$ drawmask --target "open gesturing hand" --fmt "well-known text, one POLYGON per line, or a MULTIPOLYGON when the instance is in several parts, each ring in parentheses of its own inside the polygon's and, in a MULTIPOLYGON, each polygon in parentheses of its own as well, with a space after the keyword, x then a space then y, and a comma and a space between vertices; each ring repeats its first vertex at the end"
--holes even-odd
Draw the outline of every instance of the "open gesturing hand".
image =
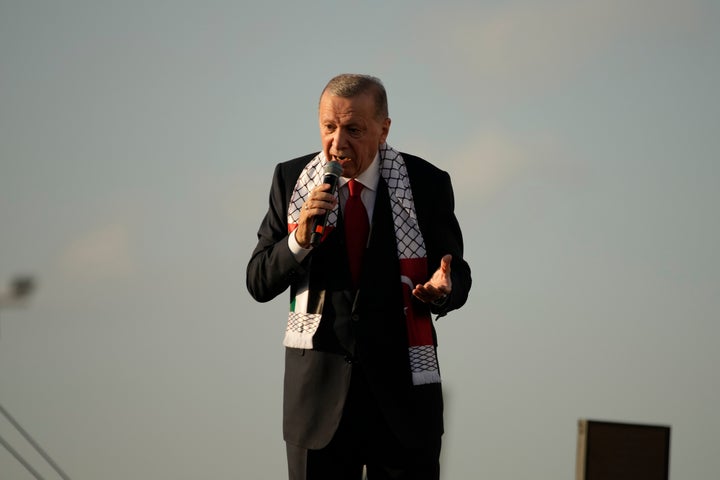
POLYGON ((426 303, 440 302, 451 292, 452 288, 451 275, 450 277, 452 256, 448 254, 442 257, 440 267, 434 273, 430 279, 424 284, 419 284, 413 289, 412 294, 420 300, 426 303))

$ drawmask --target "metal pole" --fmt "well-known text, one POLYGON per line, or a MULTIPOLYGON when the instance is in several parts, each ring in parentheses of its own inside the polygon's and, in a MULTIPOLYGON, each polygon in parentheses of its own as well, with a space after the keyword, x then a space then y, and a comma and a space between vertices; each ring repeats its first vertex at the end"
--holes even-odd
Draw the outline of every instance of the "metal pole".
POLYGON ((0 435, 0 444, 20 463, 25 467, 27 471, 33 475, 37 480, 45 480, 23 457, 0 435))
MULTIPOLYGON (((0 412, 22 435, 60 476, 64 480, 71 480, 70 478, 30 435, 20 425, 0 403, 0 412)), ((9 447, 5 445, 7 449, 9 447)))
MULTIPOLYGON (((35 288, 35 282, 33 278, 28 276, 17 277, 13 282, 10 293, 6 294, 0 290, 0 307, 21 304, 30 296, 35 288)), ((72 480, 19 423, 15 420, 5 408, 0 403, 0 412, 55 471, 63 480, 72 480)), ((6 440, 0 437, 0 443, 38 480, 44 480, 36 470, 35 471, 6 440)))

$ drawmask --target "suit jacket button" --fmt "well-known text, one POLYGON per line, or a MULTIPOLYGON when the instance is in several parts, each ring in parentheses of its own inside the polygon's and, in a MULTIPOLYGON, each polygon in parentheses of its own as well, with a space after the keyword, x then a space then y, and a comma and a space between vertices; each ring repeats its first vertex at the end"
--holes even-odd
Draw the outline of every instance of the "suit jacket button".
POLYGON ((359 322, 360 320, 360 315, 358 314, 354 314, 351 316, 351 320, 354 322, 359 322))

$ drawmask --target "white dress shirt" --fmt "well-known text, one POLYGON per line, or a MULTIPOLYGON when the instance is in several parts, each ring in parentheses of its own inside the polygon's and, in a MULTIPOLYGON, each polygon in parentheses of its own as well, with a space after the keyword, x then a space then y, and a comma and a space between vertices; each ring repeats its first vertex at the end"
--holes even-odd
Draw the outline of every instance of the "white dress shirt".
MULTIPOLYGON (((361 199, 367 211, 370 224, 372 225, 372 218, 380 175, 380 157, 378 152, 374 160, 367 169, 354 179, 361 183, 364 187, 361 193, 361 199)), ((312 247, 306 249, 300 246, 294 234, 288 236, 288 245, 298 262, 302 261, 312 249, 312 247)), ((342 211, 349 196, 349 188, 347 184, 350 180, 349 178, 339 177, 338 192, 339 201, 342 211)))

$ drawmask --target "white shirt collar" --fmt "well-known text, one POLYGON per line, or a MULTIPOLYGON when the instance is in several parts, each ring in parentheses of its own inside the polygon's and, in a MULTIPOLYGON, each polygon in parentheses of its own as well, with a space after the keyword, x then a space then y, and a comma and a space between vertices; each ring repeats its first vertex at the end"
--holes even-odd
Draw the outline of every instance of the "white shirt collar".
MULTIPOLYGON (((379 182, 380 174, 380 156, 378 152, 372 162, 365 171, 355 178, 366 188, 375 191, 379 182)), ((347 183, 351 179, 344 177, 340 177, 341 187, 347 183)))

